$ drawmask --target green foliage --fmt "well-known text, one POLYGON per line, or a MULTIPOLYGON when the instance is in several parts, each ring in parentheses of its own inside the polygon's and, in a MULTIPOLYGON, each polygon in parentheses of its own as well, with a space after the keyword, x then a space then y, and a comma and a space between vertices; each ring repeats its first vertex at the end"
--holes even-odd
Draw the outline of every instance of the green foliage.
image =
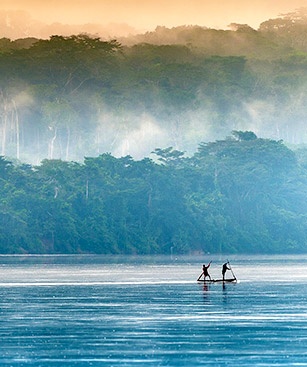
POLYGON ((109 154, 103 154, 95 158, 86 157, 83 164, 58 160, 44 160, 40 166, 15 165, 0 157, 0 253, 54 253, 155 254, 186 253, 197 251, 216 253, 306 253, 307 238, 306 195, 307 180, 304 148, 299 149, 296 154, 279 141, 257 138, 253 132, 233 131, 233 138, 200 144, 198 151, 192 157, 184 158, 184 153, 170 148, 154 150, 158 163, 148 158, 136 161, 129 156, 116 158, 109 154))
POLYGON ((232 134, 237 140, 242 141, 254 140, 258 138, 257 137, 256 134, 250 131, 244 131, 246 132, 240 131, 233 131, 232 134))
POLYGON ((300 8, 293 12, 281 15, 279 18, 269 20, 264 22, 260 25, 259 30, 265 37, 270 38, 282 45, 292 47, 298 49, 302 51, 307 51, 307 44, 306 40, 307 28, 307 8, 300 8))
MULTIPOLYGON (((84 156, 94 156, 102 152, 111 152, 115 154, 134 154, 130 147, 137 145, 131 136, 142 130, 143 125, 150 121, 167 146, 174 146, 189 153, 194 151, 199 140, 214 140, 227 135, 233 130, 244 131, 252 128, 261 136, 294 143, 303 143, 307 140, 305 130, 307 96, 306 91, 307 59, 305 48, 300 46, 296 27, 306 26, 306 20, 303 15, 296 16, 292 14, 278 19, 283 23, 287 23, 290 28, 262 26, 259 30, 254 30, 246 25, 231 24, 233 30, 225 31, 190 26, 169 29, 161 27, 142 36, 123 40, 124 46, 115 40, 107 41, 85 35, 75 35, 68 37, 56 35, 47 40, 27 39, 14 41, 4 38, 0 40, 0 154, 36 164, 45 158, 82 161, 84 156), (298 41, 292 46, 283 44, 286 33, 298 41)), ((155 142, 144 148, 137 156, 149 154, 155 147, 155 142)))

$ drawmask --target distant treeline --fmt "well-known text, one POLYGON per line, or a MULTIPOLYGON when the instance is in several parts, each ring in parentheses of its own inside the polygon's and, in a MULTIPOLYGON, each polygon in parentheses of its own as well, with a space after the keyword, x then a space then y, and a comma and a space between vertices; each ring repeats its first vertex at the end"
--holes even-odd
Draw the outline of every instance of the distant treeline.
POLYGON ((292 152, 280 141, 257 138, 253 132, 234 131, 232 136, 224 140, 200 144, 197 152, 192 157, 186 157, 183 152, 171 148, 155 150, 154 160, 147 158, 137 161, 128 156, 118 159, 109 154, 103 154, 95 158, 85 158, 84 163, 66 162, 59 160, 44 160, 40 166, 15 165, 1 157, 0 162, 0 253, 87 253, 110 254, 150 254, 191 253, 199 251, 214 253, 298 253, 307 252, 307 168, 306 151, 292 152))
POLYGON ((130 154, 134 157, 143 157, 157 146, 173 146, 179 149, 194 152, 199 141, 221 139, 233 130, 253 130, 260 136, 295 143, 306 143, 307 67, 307 13, 303 10, 276 19, 265 21, 257 31, 243 24, 232 24, 232 30, 225 31, 193 26, 186 26, 171 28, 159 27, 153 32, 114 41, 103 41, 99 38, 86 35, 70 36, 52 36, 48 41, 29 38, 12 41, 6 38, 0 39, 0 155, 38 164, 43 158, 60 158, 66 160, 82 160, 83 155, 94 156, 107 151, 117 156, 130 154))

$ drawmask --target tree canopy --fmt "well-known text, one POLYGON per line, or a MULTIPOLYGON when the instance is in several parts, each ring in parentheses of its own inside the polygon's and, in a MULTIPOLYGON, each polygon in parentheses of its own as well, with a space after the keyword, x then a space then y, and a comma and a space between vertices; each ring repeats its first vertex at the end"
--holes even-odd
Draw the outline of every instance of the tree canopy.
POLYGON ((153 32, 124 39, 107 41, 84 34, 68 36, 55 35, 43 40, 29 38, 12 41, 6 38, 0 39, 0 153, 8 157, 35 164, 46 158, 82 161, 84 156, 93 156, 108 151, 116 156, 131 155, 136 158, 144 157, 159 145, 169 146, 192 153, 199 141, 221 139, 233 130, 253 130, 260 136, 298 144, 306 143, 306 76, 307 58, 306 49, 303 44, 307 27, 304 13, 301 9, 298 13, 290 14, 262 24, 259 30, 254 30, 246 25, 232 24, 232 30, 227 31, 188 26, 171 28, 159 27, 153 32), (275 20, 289 26, 275 27, 275 20))
POLYGON ((16 165, 1 157, 0 164, 0 253, 90 253, 113 254, 169 254, 171 250, 175 253, 190 253, 202 251, 206 253, 299 253, 306 252, 307 239, 306 192, 306 161, 301 150, 297 155, 280 141, 257 138, 253 132, 234 131, 231 138, 200 144, 197 152, 191 158, 172 148, 154 150, 153 157, 135 161, 130 156, 116 158, 109 154, 85 158, 83 163, 67 162, 59 160, 44 160, 40 166, 16 165))

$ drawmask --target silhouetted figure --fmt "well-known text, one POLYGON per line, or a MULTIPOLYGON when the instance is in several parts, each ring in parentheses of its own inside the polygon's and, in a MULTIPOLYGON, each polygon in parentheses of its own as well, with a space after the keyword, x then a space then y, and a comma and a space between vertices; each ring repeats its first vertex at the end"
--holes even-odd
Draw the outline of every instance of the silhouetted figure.
POLYGON ((208 272, 208 268, 210 267, 211 262, 211 260, 207 266, 204 263, 203 267, 203 271, 201 275, 199 276, 198 281, 199 281, 202 276, 203 274, 204 276, 204 280, 205 280, 207 276, 208 276, 211 281, 211 277, 208 272))
POLYGON ((222 271, 223 281, 225 280, 225 274, 227 270, 231 270, 230 269, 227 265, 228 265, 228 261, 227 263, 224 263, 222 267, 222 271))

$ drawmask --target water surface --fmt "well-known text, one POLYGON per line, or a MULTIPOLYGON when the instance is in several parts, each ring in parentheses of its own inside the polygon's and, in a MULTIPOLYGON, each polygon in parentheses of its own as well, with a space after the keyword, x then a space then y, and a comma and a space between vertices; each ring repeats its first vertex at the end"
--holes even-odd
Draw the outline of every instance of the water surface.
POLYGON ((307 257, 301 256, 257 257, 239 257, 230 259, 234 270, 240 282, 236 284, 199 284, 195 281, 200 273, 202 262, 213 260, 211 271, 212 278, 219 278, 223 258, 172 258, 76 256, 0 256, 0 366, 166 366, 292 366, 307 365, 307 257))

